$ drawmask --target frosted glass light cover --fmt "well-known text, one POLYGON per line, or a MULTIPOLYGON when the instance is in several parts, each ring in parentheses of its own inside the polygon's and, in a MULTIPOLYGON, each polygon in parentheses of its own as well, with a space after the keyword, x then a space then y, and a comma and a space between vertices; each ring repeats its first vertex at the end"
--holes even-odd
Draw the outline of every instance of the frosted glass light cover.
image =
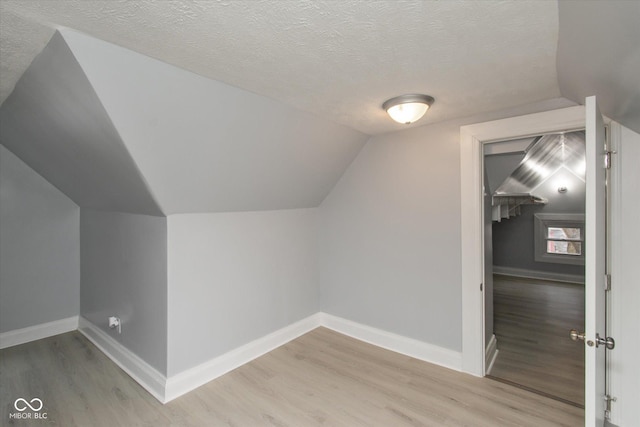
POLYGON ((389 108, 387 112, 392 119, 399 123, 405 124, 409 124, 421 119, 429 108, 428 104, 416 102, 414 103, 405 103, 396 105, 389 108))

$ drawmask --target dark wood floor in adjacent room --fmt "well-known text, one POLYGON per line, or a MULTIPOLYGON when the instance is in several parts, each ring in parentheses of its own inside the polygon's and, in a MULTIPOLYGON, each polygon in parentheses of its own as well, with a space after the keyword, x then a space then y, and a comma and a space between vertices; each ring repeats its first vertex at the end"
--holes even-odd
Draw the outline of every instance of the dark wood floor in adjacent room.
POLYGON ((498 382, 468 375, 420 361, 355 340, 324 328, 319 328, 165 405, 160 404, 81 335, 74 332, 6 349, 0 351, 1 420, 7 426, 8 414, 16 397, 41 397, 49 420, 36 425, 86 426, 315 426, 572 426, 583 425, 583 412, 577 408, 498 382))
POLYGON ((580 406, 584 406, 584 343, 572 341, 569 336, 570 329, 575 328, 584 332, 584 286, 543 280, 523 279, 508 276, 494 275, 494 330, 498 344, 498 356, 491 370, 490 375, 497 378, 504 379, 573 403, 580 406))

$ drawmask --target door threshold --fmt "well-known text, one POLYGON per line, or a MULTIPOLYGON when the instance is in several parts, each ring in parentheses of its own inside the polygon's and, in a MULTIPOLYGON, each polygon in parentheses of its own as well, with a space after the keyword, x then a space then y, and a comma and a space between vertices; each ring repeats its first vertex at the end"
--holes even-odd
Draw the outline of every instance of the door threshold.
POLYGON ((517 383, 512 381, 490 375, 484 376, 489 379, 493 380, 516 387, 532 393, 536 394, 573 406, 584 410, 584 405, 579 404, 569 400, 532 388, 517 383))

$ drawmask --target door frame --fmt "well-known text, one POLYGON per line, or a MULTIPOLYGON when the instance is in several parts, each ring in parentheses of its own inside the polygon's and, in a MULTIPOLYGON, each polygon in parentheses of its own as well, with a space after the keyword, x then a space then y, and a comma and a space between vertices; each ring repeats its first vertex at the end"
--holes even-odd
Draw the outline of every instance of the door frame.
POLYGON ((484 232, 483 187, 483 144, 499 141, 548 133, 581 129, 585 129, 585 106, 575 106, 567 108, 463 126, 460 129, 461 203, 461 261, 462 283, 462 371, 482 378, 486 374, 485 357, 485 338, 484 285, 484 232))

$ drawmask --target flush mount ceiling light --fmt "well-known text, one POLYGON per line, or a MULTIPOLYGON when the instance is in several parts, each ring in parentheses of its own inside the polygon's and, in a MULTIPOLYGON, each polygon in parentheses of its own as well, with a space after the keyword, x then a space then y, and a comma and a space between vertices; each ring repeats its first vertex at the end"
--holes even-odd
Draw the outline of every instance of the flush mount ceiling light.
POLYGON ((392 119, 399 123, 406 124, 412 123, 422 118, 434 101, 434 98, 430 96, 421 94, 406 94, 388 100, 383 103, 382 107, 389 115, 392 119))

